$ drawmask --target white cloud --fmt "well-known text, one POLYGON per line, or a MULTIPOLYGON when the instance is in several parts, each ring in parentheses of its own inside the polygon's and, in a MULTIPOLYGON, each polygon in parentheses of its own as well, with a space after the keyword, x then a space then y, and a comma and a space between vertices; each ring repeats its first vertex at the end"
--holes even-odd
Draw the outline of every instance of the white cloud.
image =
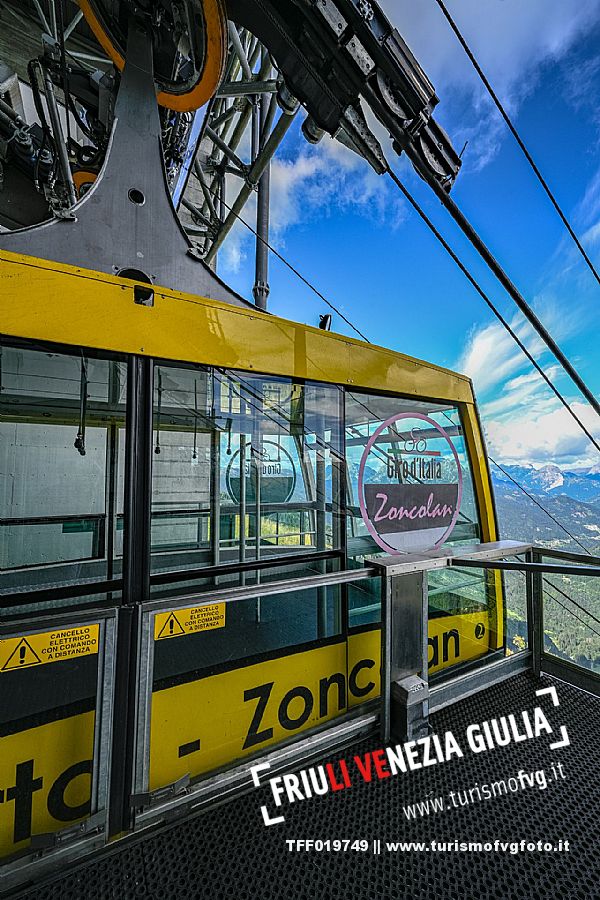
MULTIPOLYGON (((479 0, 447 0, 449 8, 509 112, 514 115, 523 99, 535 88, 541 68, 548 62, 563 59, 580 35, 598 19, 600 0, 479 0)), ((383 177, 374 175, 367 163, 338 142, 326 136, 316 148, 297 140, 293 128, 284 145, 285 157, 280 153, 272 163, 271 222, 273 238, 282 240, 285 230, 318 214, 327 215, 337 209, 353 209, 359 214, 395 227, 404 220, 405 208, 398 194, 383 177)), ((379 0, 387 16, 402 35, 433 82, 441 101, 435 114, 449 131, 454 144, 459 150, 466 139, 470 141, 464 168, 481 168, 494 157, 507 132, 484 89, 435 1, 415 3, 411 0, 379 0)), ((253 239, 243 225, 237 225, 232 231, 220 256, 226 269, 236 273, 247 258, 253 239)), ((383 129, 365 109, 370 125, 389 153, 389 146, 383 129)), ((251 225, 255 217, 254 196, 244 210, 244 216, 251 225)), ((249 138, 246 134, 239 152, 247 159, 249 138)), ((582 102, 571 79, 572 103, 582 102)), ((228 196, 233 196, 235 178, 228 177, 228 196)))
MULTIPOLYGON (((373 221, 384 222, 390 228, 396 228, 404 218, 405 206, 400 194, 389 189, 383 178, 375 174, 361 158, 340 143, 327 136, 316 146, 300 144, 299 152, 291 157, 275 157, 271 164, 270 236, 280 250, 285 246, 284 236, 287 229, 299 223, 310 221, 316 216, 327 217, 336 210, 351 211, 373 221)), ((242 223, 237 223, 232 230, 222 251, 223 265, 231 272, 238 272, 255 239, 242 223)), ((253 194, 244 209, 241 217, 253 227, 256 220, 256 195, 253 194)), ((228 197, 233 197, 240 184, 232 176, 228 176, 228 197)))
MULTIPOLYGON (((455 367, 472 377, 476 395, 481 402, 482 419, 493 455, 506 462, 544 463, 550 461, 571 465, 597 462, 598 454, 594 447, 500 323, 493 322, 474 329, 468 337, 465 348, 455 367)), ((564 373, 530 325, 517 313, 509 323, 555 385, 563 391, 573 389, 564 373)), ((569 337, 584 330, 588 320, 575 303, 569 304, 569 314, 561 313, 558 307, 546 299, 537 298, 536 310, 560 345, 569 337)), ((591 407, 576 400, 570 405, 591 432, 600 435, 600 422, 591 407)))
MULTIPOLYGON (((503 94, 508 94, 514 100, 528 92, 530 85, 522 82, 524 73, 530 73, 546 61, 559 59, 568 50, 583 31, 596 24, 600 3, 594 0, 506 0, 444 0, 448 9, 492 83, 503 94)), ((380 0, 389 18, 405 38, 442 94, 442 86, 452 85, 461 88, 478 81, 470 65, 435 0, 427 3, 415 3, 410 0, 380 0)))
MULTIPOLYGON (((592 465, 598 462, 598 452, 564 407, 560 406, 536 416, 526 409, 506 421, 491 421, 487 428, 488 445, 492 456, 507 463, 537 463, 554 462, 563 465, 592 465)), ((569 405, 594 436, 600 440, 600 420, 593 410, 583 402, 575 401, 569 405)))
MULTIPOLYGON (((531 365, 526 356, 500 322, 494 322, 474 328, 468 336, 465 347, 454 368, 467 375, 473 380, 476 393, 482 396, 492 389, 504 385, 504 389, 509 391, 522 387, 523 382, 515 377, 518 373, 529 372, 531 365), (504 384, 510 377, 514 380, 504 384)), ((577 315, 572 307, 569 313, 559 312, 553 303, 538 298, 534 304, 536 311, 550 332, 558 340, 568 337, 583 326, 586 318, 577 315)), ((545 345, 529 323, 520 313, 516 313, 509 321, 510 326, 532 355, 540 362, 548 351, 545 345)), ((534 377, 539 378, 538 374, 534 372, 534 377)))
MULTIPOLYGON (((556 402, 555 397, 536 369, 508 381, 504 386, 502 393, 495 399, 482 405, 482 417, 486 420, 502 421, 512 418, 517 411, 527 408, 529 415, 538 414, 545 412, 554 407, 556 402)), ((560 366, 550 366, 544 370, 546 375, 554 381, 561 371, 560 366)))
MULTIPOLYGON (((446 5, 508 112, 515 117, 521 103, 536 88, 543 65, 562 60, 582 34, 598 23, 600 0, 496 0, 446 0, 446 5)), ((471 142, 465 157, 465 167, 481 168, 494 156, 507 133, 482 84, 435 1, 416 3, 411 0, 380 0, 387 14, 403 36, 433 82, 441 101, 436 114, 449 131, 456 146, 460 148, 465 139, 471 142)), ((581 101, 577 94, 571 91, 573 105, 581 101)))

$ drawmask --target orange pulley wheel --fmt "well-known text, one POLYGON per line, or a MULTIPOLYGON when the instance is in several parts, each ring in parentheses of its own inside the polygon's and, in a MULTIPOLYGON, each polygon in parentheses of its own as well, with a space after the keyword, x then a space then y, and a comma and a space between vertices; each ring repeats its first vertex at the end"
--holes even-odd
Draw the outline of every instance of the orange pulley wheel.
MULTIPOLYGON (((186 0, 182 3, 161 4, 147 0, 136 3, 136 14, 146 21, 154 36, 154 74, 158 89, 157 100, 160 105, 179 112, 195 111, 213 96, 223 76, 227 53, 227 20, 223 0, 186 0)), ((128 4, 114 0, 78 0, 87 23, 98 41, 117 69, 122 70, 124 66, 128 23, 128 4)))

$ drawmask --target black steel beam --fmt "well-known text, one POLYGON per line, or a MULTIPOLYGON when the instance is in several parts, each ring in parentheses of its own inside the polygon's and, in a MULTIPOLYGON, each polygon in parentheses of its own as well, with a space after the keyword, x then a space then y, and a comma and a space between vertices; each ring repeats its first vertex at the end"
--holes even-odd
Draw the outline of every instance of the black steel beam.
POLYGON ((127 408, 125 462, 124 512, 123 603, 118 611, 111 774, 109 812, 109 835, 115 835, 133 826, 133 812, 130 799, 133 781, 135 740, 137 716, 136 694, 137 672, 137 652, 140 603, 150 597, 150 558, 152 471, 153 361, 147 358, 133 356, 128 360, 127 381, 127 408))

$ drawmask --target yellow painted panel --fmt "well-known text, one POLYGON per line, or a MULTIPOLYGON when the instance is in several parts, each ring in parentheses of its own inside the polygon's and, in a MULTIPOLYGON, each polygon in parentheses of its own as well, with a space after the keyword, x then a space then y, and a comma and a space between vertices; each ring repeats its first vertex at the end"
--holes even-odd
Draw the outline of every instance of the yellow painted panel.
POLYGON ((381 663, 381 630, 377 629, 349 635, 348 640, 348 671, 354 690, 349 692, 347 705, 351 708, 379 696, 381 687, 380 671, 381 663))
MULTIPOLYGON (((344 642, 284 656, 154 692, 152 699, 150 743, 150 791, 160 788, 188 774, 193 778, 273 746, 378 696, 380 691, 380 630, 375 630, 349 635, 347 648, 344 642)), ((489 650, 488 613, 460 615, 431 620, 429 630, 431 673, 455 664, 475 659, 489 650)))
POLYGON ((95 713, 91 711, 5 736, 0 738, 0 791, 4 802, 0 803, 0 857, 6 857, 27 847, 31 835, 58 831, 87 816, 90 805, 95 713))
MULTIPOLYGON (((429 621, 428 636, 429 653, 428 658, 430 675, 457 664, 471 661, 478 658, 488 652, 490 648, 489 613, 484 612, 434 618, 429 621)), ((381 632, 377 629, 371 631, 350 635, 348 643, 348 664, 349 672, 359 660, 373 660, 374 664, 371 670, 363 669, 362 682, 368 683, 367 672, 371 675, 375 686, 364 699, 370 699, 380 694, 380 683, 381 632)), ((350 707, 365 701, 350 694, 350 707)))
POLYGON ((165 785, 188 773, 193 777, 262 750, 330 719, 345 709, 346 677, 346 644, 342 641, 335 644, 285 656, 155 692, 152 698, 150 746, 150 791, 165 785), (185 754, 186 747, 194 747, 199 739, 200 748, 185 754))
POLYGON ((430 675, 457 664, 472 661, 482 656, 490 650, 490 632, 489 615, 487 611, 434 618, 429 621, 428 637, 429 651, 428 658, 430 675))
POLYGON ((1 251, 0 256, 0 312, 3 333, 14 336, 225 367, 315 380, 416 396, 466 402, 473 401, 471 384, 468 378, 402 354, 260 312, 157 287, 153 308, 134 303, 132 282, 88 270, 1 251))

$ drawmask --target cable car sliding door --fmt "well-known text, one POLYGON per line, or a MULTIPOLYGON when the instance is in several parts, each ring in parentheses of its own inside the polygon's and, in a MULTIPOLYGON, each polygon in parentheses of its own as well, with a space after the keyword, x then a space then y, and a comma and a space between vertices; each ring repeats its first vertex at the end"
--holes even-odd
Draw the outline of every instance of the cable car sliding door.
POLYGON ((46 856, 76 857, 91 844, 105 843, 107 824, 116 618, 121 564, 116 541, 118 516, 122 509, 122 490, 118 475, 118 442, 125 420, 126 367, 124 361, 17 345, 0 347, 0 659, 0 856, 2 878, 6 885, 25 876, 30 866, 46 856), (95 609, 80 608, 85 601, 95 609))
POLYGON ((345 596, 338 585, 303 589, 293 586, 298 578, 338 571, 344 566, 344 461, 342 437, 343 394, 338 386, 295 382, 289 379, 193 367, 156 366, 154 380, 152 560, 152 598, 143 611, 142 674, 146 705, 140 712, 135 794, 148 806, 164 789, 183 778, 197 779, 325 722, 380 692, 371 631, 348 642, 345 596), (270 593, 274 582, 288 581, 284 592, 270 593))

